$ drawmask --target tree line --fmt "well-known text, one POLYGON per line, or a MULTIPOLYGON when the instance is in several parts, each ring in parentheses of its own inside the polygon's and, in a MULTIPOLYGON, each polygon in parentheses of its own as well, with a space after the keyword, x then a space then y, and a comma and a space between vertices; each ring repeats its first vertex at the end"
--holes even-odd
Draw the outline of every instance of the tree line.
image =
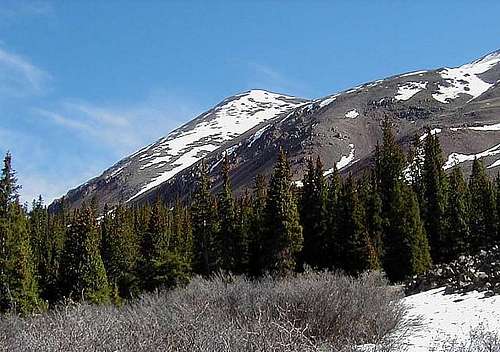
POLYGON ((149 205, 128 207, 122 204, 98 214, 96 204, 92 202, 74 210, 62 209, 57 213, 50 213, 40 197, 30 208, 20 204, 16 176, 11 164, 11 154, 6 155, 0 181, 0 311, 34 312, 64 299, 85 300, 97 303, 119 303, 124 299, 136 297, 142 292, 186 284, 193 274, 209 276, 220 272, 242 274, 257 277, 265 274, 284 275, 309 267, 316 270, 335 269, 354 275, 367 270, 383 270, 391 281, 398 282, 428 270, 432 263, 447 262, 461 255, 474 253, 500 240, 500 177, 490 180, 481 161, 474 160, 468 183, 459 167, 455 167, 447 175, 443 169, 444 162, 438 136, 428 131, 424 138, 417 138, 407 157, 397 142, 389 120, 384 120, 382 142, 376 147, 373 166, 360 177, 347 176, 342 178, 335 167, 331 175, 325 177, 321 160, 309 158, 301 187, 292 182, 292 176, 286 153, 282 149, 268 182, 263 176, 256 176, 253 188, 235 198, 230 181, 230 161, 226 154, 222 166, 222 186, 218 194, 213 194, 207 165, 202 161, 199 167, 196 187, 187 205, 179 200, 171 204, 156 203, 149 205))

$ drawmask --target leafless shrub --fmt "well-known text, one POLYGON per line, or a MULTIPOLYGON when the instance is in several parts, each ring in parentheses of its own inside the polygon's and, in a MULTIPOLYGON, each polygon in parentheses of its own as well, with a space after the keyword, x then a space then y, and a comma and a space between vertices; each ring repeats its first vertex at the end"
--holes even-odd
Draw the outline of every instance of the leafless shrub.
POLYGON ((335 273, 308 273, 277 281, 267 277, 259 281, 252 281, 244 277, 220 276, 209 280, 194 278, 187 288, 145 295, 140 299, 120 307, 110 306, 95 306, 88 304, 65 304, 46 314, 25 319, 14 316, 4 317, 0 322, 0 349, 7 351, 185 351, 347 351, 352 350, 352 346, 369 343, 387 347, 384 351, 392 350, 385 340, 389 333, 400 327, 405 308, 399 301, 401 292, 389 286, 383 276, 377 273, 366 273, 356 279, 335 273))
POLYGON ((500 352, 500 333, 495 331, 491 331, 485 325, 480 325, 470 331, 467 339, 460 339, 456 338, 445 343, 442 347, 437 349, 437 350, 445 352, 500 352))

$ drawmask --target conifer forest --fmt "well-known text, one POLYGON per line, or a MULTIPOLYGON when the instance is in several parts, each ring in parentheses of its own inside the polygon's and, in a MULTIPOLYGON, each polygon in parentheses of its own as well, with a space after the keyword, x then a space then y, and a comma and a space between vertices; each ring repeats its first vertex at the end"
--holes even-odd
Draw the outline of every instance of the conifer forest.
POLYGON ((340 176, 337 170, 325 177, 321 160, 312 156, 307 162, 307 170, 299 188, 293 181, 285 150, 281 151, 271 177, 257 176, 253 188, 237 197, 232 193, 229 158, 224 158, 222 172, 223 185, 217 194, 212 193, 206 165, 201 161, 198 170, 197 185, 189 200, 165 204, 158 202, 142 206, 121 205, 98 212, 96 203, 85 204, 75 211, 63 208, 56 212, 50 212, 40 197, 32 205, 20 204, 17 181, 10 153, 5 156, 0 182, 0 311, 24 314, 43 311, 64 300, 119 304, 144 292, 186 285, 194 275, 209 276, 219 273, 232 273, 258 278, 265 274, 285 276, 306 270, 339 270, 355 276, 368 270, 383 271, 391 282, 402 282, 429 269, 432 264, 447 263, 464 254, 471 254, 500 241, 500 177, 490 180, 481 161, 475 160, 467 180, 458 166, 446 173, 438 136, 429 132, 424 139, 415 138, 415 143, 407 156, 397 143, 390 122, 385 120, 382 127, 384 136, 375 150, 372 167, 362 176, 340 176))

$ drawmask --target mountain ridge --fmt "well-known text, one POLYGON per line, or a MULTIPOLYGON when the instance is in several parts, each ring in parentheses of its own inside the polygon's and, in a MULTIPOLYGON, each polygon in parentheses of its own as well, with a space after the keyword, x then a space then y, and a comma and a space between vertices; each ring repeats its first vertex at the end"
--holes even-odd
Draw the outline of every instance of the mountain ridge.
MULTIPOLYGON (((166 136, 118 162, 100 176, 69 192, 65 198, 71 208, 92 197, 97 197, 100 202, 112 205, 121 202, 140 203, 160 197, 170 201, 175 196, 187 197, 193 185, 193 166, 203 158, 207 160, 216 189, 218 182, 217 174, 222 156, 227 151, 234 165, 231 175, 236 191, 251 187, 251 181, 256 173, 269 174, 278 147, 282 146, 287 150, 296 179, 301 177, 306 156, 319 155, 324 161, 326 171, 342 161, 342 172, 361 172, 362 166, 369 164, 369 157, 380 135, 379 126, 381 119, 387 117, 393 120, 400 142, 408 146, 414 133, 422 135, 425 126, 444 127, 439 137, 444 137, 445 160, 454 153, 462 156, 458 161, 466 167, 471 155, 479 154, 494 146, 496 132, 483 127, 483 131, 467 127, 472 124, 500 123, 500 49, 459 67, 414 71, 365 83, 350 89, 320 98, 310 100, 262 90, 251 90, 226 98, 211 109, 176 129, 166 136), (454 131, 449 128, 463 128, 454 131)), ((497 154, 491 152, 481 156, 490 159, 497 154)))

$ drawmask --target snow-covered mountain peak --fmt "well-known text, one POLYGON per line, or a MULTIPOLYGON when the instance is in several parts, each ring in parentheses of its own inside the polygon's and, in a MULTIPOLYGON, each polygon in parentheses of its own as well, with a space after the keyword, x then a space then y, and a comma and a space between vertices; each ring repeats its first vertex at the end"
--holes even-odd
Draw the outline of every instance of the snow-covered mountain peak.
POLYGON ((107 172, 107 177, 117 177, 122 173, 125 165, 133 164, 142 176, 139 189, 127 199, 131 200, 173 177, 177 173, 190 166, 211 152, 217 149, 224 143, 235 138, 263 122, 273 119, 292 110, 305 103, 305 100, 262 90, 251 90, 246 92, 227 98, 210 110, 188 123, 173 131, 168 135, 117 164, 107 172))

